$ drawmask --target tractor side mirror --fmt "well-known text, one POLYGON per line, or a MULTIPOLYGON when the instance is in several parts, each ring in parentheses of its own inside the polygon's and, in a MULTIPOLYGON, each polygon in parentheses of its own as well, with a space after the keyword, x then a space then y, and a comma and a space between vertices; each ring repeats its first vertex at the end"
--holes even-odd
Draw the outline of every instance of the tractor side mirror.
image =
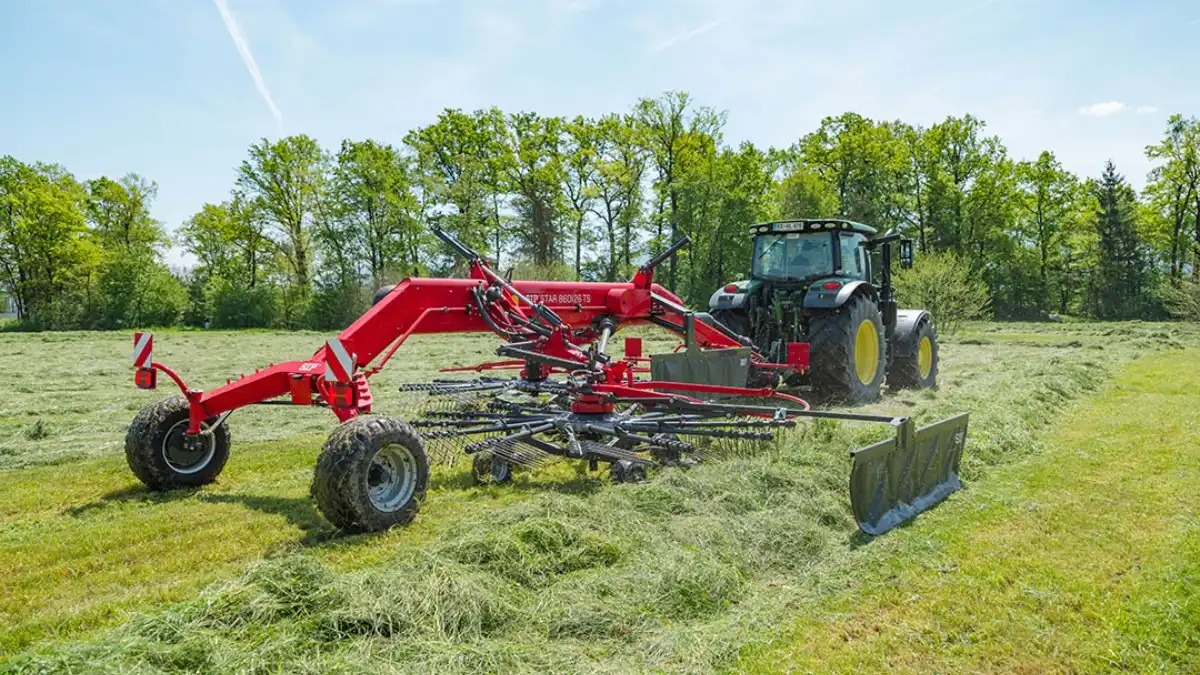
POLYGON ((911 268, 913 265, 913 241, 910 239, 901 239, 899 243, 899 250, 900 264, 902 268, 907 269, 911 268))

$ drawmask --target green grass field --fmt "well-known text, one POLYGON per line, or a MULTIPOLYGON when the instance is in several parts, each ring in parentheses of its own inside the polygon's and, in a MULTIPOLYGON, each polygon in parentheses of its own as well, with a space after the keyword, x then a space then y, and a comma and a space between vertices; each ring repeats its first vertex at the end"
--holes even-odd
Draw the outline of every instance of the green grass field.
MULTIPOLYGON (((136 410, 161 394, 132 388, 127 334, 0 334, 0 362, 17 382, 0 415, 0 671, 545 671, 875 670, 889 666, 912 671, 1193 670, 1200 605, 1194 589, 1200 554, 1191 489, 1200 466, 1182 450, 1195 445, 1200 329, 1185 324, 979 324, 944 342, 940 390, 891 394, 870 409, 937 419, 965 409, 973 414, 963 472, 968 488, 913 524, 874 541, 856 534, 846 495, 849 450, 887 433, 871 426, 825 423, 799 429, 763 452, 683 471, 665 470, 644 485, 615 485, 566 463, 526 475, 507 487, 474 487, 462 465, 440 467, 416 524, 377 536, 337 537, 306 497, 314 459, 334 420, 323 410, 261 408, 233 415, 234 454, 217 484, 195 491, 155 494, 144 491, 123 464, 123 431, 136 410)), ((205 388, 272 361, 308 356, 324 337, 313 333, 176 333, 156 334, 156 356, 205 388)), ((414 338, 373 386, 381 413, 399 409, 394 384, 488 358, 495 341, 485 335, 414 338)))

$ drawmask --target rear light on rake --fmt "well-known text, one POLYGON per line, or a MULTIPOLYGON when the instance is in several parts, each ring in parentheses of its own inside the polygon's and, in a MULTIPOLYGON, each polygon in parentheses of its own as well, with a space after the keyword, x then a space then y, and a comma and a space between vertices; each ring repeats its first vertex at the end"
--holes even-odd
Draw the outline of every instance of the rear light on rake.
POLYGON ((151 390, 156 389, 156 377, 157 371, 153 368, 138 368, 135 372, 134 382, 136 387, 140 389, 151 390))
POLYGON ((334 382, 330 384, 328 392, 330 396, 329 404, 335 408, 353 408, 355 405, 355 393, 356 389, 353 383, 334 382))

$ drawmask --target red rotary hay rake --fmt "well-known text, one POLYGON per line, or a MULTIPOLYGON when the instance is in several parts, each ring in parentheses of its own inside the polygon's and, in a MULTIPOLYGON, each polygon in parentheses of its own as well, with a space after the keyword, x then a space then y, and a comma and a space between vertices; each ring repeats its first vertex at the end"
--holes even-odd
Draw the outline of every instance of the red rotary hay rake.
POLYGON ((605 463, 614 482, 640 481, 651 467, 692 465, 734 447, 774 440, 776 433, 806 417, 889 423, 896 428, 895 437, 852 453, 851 502, 861 529, 878 535, 954 492, 967 423, 965 414, 918 430, 908 418, 812 410, 804 400, 776 389, 778 384, 809 369, 807 343, 790 343, 785 363, 768 363, 751 342, 705 314, 689 312, 675 295, 653 282, 654 268, 688 241, 683 239, 653 258, 627 283, 505 281, 481 256, 438 229, 434 232, 470 262, 468 279, 406 279, 379 296, 373 307, 308 359, 279 363, 210 391, 189 388, 176 372, 152 359, 152 337, 147 332, 135 335, 135 383, 152 390, 161 371, 183 392, 141 410, 127 432, 126 453, 131 470, 152 490, 199 486, 216 479, 230 452, 229 415, 243 406, 269 404, 329 407, 341 423, 329 436, 316 465, 311 494, 327 519, 346 532, 377 531, 412 521, 425 495, 431 460, 446 461, 463 451, 473 456, 473 472, 480 481, 506 482, 514 466, 535 466, 556 457, 586 461, 594 471, 605 463), (436 381, 403 385, 401 390, 422 400, 408 421, 373 414, 370 378, 384 367, 411 334, 493 332, 504 340, 496 352, 503 360, 469 368, 476 371, 519 369, 519 377, 436 381), (607 354, 612 335, 621 327, 651 323, 683 337, 683 350, 643 358, 639 338, 626 338, 623 359, 607 354))

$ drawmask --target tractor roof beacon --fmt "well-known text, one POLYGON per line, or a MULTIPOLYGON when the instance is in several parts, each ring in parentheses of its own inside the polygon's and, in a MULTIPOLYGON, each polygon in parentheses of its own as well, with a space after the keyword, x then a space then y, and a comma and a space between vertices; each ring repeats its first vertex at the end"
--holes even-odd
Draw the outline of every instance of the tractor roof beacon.
MULTIPOLYGON (((465 279, 406 279, 378 295, 376 303, 351 325, 305 358, 277 363, 207 392, 189 387, 178 373, 153 358, 154 341, 149 333, 136 333, 133 360, 137 387, 154 390, 160 372, 178 387, 180 394, 147 407, 136 416, 126 435, 126 458, 133 473, 153 490, 205 485, 217 479, 230 454, 229 415, 248 405, 320 406, 329 408, 341 423, 328 437, 315 466, 311 494, 328 521, 348 532, 378 531, 412 521, 426 495, 431 461, 450 461, 467 453, 477 480, 502 483, 511 480, 513 468, 533 466, 558 458, 583 462, 592 471, 606 464, 613 482, 645 480, 648 469, 713 460, 723 447, 773 440, 777 431, 812 417, 887 423, 895 429, 894 438, 853 452, 849 501, 862 530, 879 535, 959 488, 958 467, 967 427, 966 414, 918 430, 910 418, 814 410, 801 398, 775 389, 778 382, 808 376, 808 343, 788 342, 783 361, 772 361, 757 344, 708 315, 687 310, 678 297, 654 282, 654 268, 689 241, 684 237, 645 263, 628 283, 509 281, 494 272, 483 257, 436 227, 432 231, 470 264, 465 279), (445 370, 461 377, 402 385, 406 397, 418 399, 402 419, 372 413, 371 377, 381 371, 411 334, 488 331, 499 337, 498 361, 445 370), (626 338, 623 357, 608 353, 611 338, 620 327, 653 324, 681 337, 684 349, 643 357, 640 337, 626 338), (499 370, 513 370, 517 377, 495 377, 499 370)), ((855 318, 873 316, 877 294, 871 287, 854 303, 855 318)))
POLYGON ((902 267, 912 266, 912 242, 891 231, 880 236, 875 228, 854 221, 835 219, 795 219, 754 224, 749 228, 754 241, 749 278, 719 288, 710 299, 710 311, 714 319, 758 347, 767 360, 786 364, 789 345, 806 344, 810 368, 804 373, 786 375, 787 385, 810 385, 818 398, 860 404, 878 399, 885 381, 891 387, 929 388, 935 386, 938 368, 938 342, 934 318, 924 309, 897 309, 892 282, 892 262, 897 252, 902 267))

